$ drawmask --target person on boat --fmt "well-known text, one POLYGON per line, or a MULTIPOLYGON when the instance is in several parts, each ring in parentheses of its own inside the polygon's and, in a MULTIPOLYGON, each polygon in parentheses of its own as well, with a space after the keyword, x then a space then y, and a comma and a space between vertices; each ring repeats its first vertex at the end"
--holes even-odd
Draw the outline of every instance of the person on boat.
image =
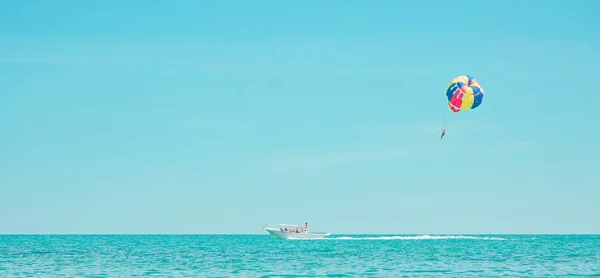
POLYGON ((444 137, 446 133, 445 129, 443 129, 440 137, 440 140, 444 137))
POLYGON ((308 224, 309 223, 305 222, 305 229, 304 229, 307 233, 308 229, 308 224))

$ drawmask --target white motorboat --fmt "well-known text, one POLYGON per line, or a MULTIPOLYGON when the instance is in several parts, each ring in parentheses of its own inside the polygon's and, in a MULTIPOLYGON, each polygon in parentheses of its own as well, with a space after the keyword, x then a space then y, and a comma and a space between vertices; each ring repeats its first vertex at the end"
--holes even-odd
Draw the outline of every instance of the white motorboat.
POLYGON ((290 224, 278 224, 278 228, 264 227, 264 229, 271 234, 274 238, 287 239, 314 239, 323 238, 330 235, 330 233, 314 233, 308 232, 308 230, 303 228, 298 225, 290 224))

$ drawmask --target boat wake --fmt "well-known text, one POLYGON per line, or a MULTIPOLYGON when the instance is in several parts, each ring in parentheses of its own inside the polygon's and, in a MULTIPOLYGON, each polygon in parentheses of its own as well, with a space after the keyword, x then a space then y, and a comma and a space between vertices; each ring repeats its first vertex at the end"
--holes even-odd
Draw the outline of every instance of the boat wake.
POLYGON ((420 235, 416 236, 350 236, 330 237, 326 238, 304 239, 294 239, 297 240, 372 240, 434 240, 507 240, 506 238, 496 237, 474 236, 452 235, 430 236, 432 235, 420 235))

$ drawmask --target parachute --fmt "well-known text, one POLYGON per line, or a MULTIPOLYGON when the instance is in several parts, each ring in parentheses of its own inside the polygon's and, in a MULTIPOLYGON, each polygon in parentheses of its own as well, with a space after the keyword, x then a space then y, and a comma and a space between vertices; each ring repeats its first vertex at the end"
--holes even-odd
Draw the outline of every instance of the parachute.
POLYGON ((480 84, 472 77, 468 75, 461 75, 451 81, 446 90, 446 94, 449 108, 453 113, 457 113, 463 110, 471 110, 480 106, 483 100, 484 92, 480 84))
MULTIPOLYGON (((447 106, 453 114, 456 114, 463 110, 472 110, 480 106, 482 103, 484 95, 484 91, 478 81, 474 78, 468 75, 461 75, 453 79, 447 86, 446 91, 447 106)), ((441 139, 445 133, 445 129, 449 126, 444 115, 441 131, 442 133, 441 139)))

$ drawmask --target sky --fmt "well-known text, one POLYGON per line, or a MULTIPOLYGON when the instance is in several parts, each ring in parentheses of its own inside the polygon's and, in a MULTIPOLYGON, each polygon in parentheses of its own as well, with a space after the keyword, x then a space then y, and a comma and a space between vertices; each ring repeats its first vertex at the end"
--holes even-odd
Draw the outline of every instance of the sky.
POLYGON ((600 185, 600 97, 596 80, 600 75, 599 1, 431 1, 315 1, 165 1, 119 1, 2 1, 0 8, 0 233, 114 233, 257 234, 263 225, 310 223, 310 230, 344 234, 600 233, 600 185), (453 77, 469 74, 478 80, 486 94, 477 109, 451 114, 444 91, 453 77), (440 141, 439 130, 447 122, 447 135, 440 141))

